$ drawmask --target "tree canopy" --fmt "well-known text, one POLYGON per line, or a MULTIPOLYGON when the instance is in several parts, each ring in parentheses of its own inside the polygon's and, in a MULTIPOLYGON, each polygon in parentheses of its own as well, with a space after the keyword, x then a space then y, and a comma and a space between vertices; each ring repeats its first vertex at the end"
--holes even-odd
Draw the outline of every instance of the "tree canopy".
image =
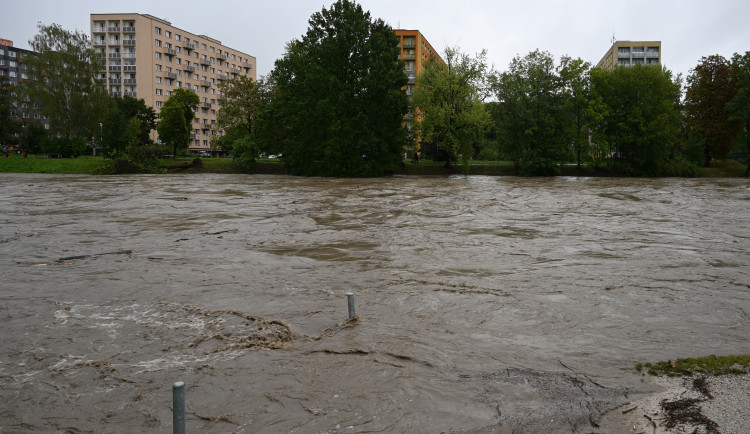
POLYGON ((447 166, 461 154, 467 159, 473 156, 473 143, 480 139, 484 130, 490 125, 490 117, 485 108, 484 101, 489 89, 488 80, 489 76, 486 61, 486 51, 483 51, 473 58, 460 52, 457 48, 447 48, 445 54, 445 63, 438 60, 428 61, 423 70, 417 78, 413 98, 413 105, 417 108, 418 116, 416 120, 418 135, 425 145, 433 144, 443 150, 448 157, 447 166))
POLYGON ((347 0, 341 0, 311 16, 307 33, 300 39, 289 42, 284 57, 276 61, 274 75, 278 89, 278 95, 272 104, 274 113, 283 129, 281 138, 284 161, 290 173, 302 175, 343 176, 378 176, 392 171, 400 161, 402 150, 406 143, 406 133, 402 125, 403 117, 408 109, 407 97, 402 89, 407 83, 403 62, 399 61, 398 39, 390 27, 380 19, 373 20, 357 3, 347 0))
POLYGON ((161 119, 157 125, 157 130, 161 141, 173 148, 172 158, 175 158, 179 151, 184 151, 189 145, 191 126, 194 117, 195 111, 200 102, 199 98, 193 91, 180 88, 175 90, 168 100, 164 104, 160 111, 161 119))
POLYGON ((685 99, 686 124, 690 138, 702 144, 705 167, 709 165, 712 159, 726 159, 732 147, 740 125, 731 115, 727 105, 735 96, 736 91, 729 63, 724 57, 717 55, 703 57, 700 62, 690 73, 687 78, 687 87, 685 99))
POLYGON ((76 138, 89 139, 99 132, 99 123, 108 103, 108 97, 103 89, 95 83, 95 78, 100 66, 100 56, 93 50, 86 34, 78 31, 68 31, 56 24, 47 26, 38 24, 39 33, 28 43, 37 54, 23 60, 27 63, 29 79, 23 81, 22 89, 24 97, 37 104, 42 114, 49 117, 51 131, 63 138, 69 139, 76 138))
MULTIPOLYGON (((727 108, 730 113, 730 119, 738 123, 738 135, 741 142, 744 142, 747 154, 750 158, 750 51, 743 54, 735 53, 731 62, 731 70, 736 91, 734 96, 727 104, 727 108)), ((750 176, 750 162, 749 162, 744 176, 750 176)))

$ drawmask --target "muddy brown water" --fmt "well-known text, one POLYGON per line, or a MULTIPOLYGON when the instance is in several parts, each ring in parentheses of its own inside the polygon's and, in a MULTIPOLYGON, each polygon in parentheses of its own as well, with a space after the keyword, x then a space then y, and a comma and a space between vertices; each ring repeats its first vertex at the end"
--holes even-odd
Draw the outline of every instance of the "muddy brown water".
POLYGON ((598 414, 646 390, 633 368, 636 362, 715 354, 749 353, 750 349, 750 188, 747 179, 664 179, 464 177, 405 177, 347 180, 272 176, 204 175, 106 177, 2 174, 0 196, 0 432, 163 432, 171 430, 171 384, 186 382, 189 432, 547 432, 596 431, 598 414), (354 292, 359 323, 346 323, 348 291, 354 292))

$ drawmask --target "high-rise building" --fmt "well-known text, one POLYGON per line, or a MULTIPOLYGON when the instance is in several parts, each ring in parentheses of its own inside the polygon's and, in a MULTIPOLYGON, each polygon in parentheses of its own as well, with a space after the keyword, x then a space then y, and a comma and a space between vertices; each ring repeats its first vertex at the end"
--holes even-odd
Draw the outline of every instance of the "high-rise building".
POLYGON ((661 65, 661 41, 619 41, 615 40, 610 48, 596 66, 599 68, 610 70, 617 66, 622 66, 627 67, 639 64, 648 65, 661 65))
POLYGON ((201 101, 193 121, 189 150, 193 152, 211 152, 210 146, 211 136, 221 133, 214 128, 221 95, 217 86, 220 81, 242 75, 256 80, 256 57, 223 45, 217 40, 204 35, 197 35, 173 26, 170 22, 147 14, 125 13, 90 14, 92 47, 104 57, 98 80, 112 96, 130 96, 142 99, 158 113, 175 89, 182 88, 195 92, 201 101))
MULTIPOLYGON (((434 60, 445 63, 437 52, 426 39, 419 30, 394 29, 394 33, 400 38, 400 46, 401 50, 400 57, 406 64, 405 69, 408 79, 406 90, 407 95, 411 98, 416 84, 416 76, 421 73, 427 61, 434 60)), ((414 113, 408 113, 404 119, 404 124, 409 131, 413 130, 414 113)), ((415 148, 410 144, 407 148, 406 153, 412 155, 418 149, 418 138, 415 138, 415 148)))
POLYGON ((27 74, 26 61, 29 57, 37 55, 32 51, 15 47, 12 40, 0 39, 0 78, 0 85, 9 87, 5 89, 11 97, 11 118, 20 122, 21 126, 34 119, 38 120, 46 129, 50 128, 49 118, 41 115, 39 108, 34 102, 24 100, 14 87, 28 78, 27 74))

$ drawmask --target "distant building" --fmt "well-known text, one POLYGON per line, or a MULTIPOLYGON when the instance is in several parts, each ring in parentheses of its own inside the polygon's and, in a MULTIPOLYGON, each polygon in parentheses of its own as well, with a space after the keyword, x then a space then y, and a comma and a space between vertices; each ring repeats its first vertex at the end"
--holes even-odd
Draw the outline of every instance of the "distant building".
POLYGON ((40 121, 45 128, 49 129, 49 119, 41 115, 38 106, 32 102, 23 100, 18 93, 14 90, 14 86, 28 79, 27 72, 26 61, 29 57, 37 55, 35 52, 13 46, 13 41, 5 39, 0 39, 0 82, 4 86, 9 86, 8 91, 12 97, 11 104, 11 118, 18 121, 23 125, 33 119, 40 121))
POLYGON ((256 57, 223 45, 218 41, 207 36, 194 34, 173 26, 170 22, 147 14, 126 13, 90 14, 92 44, 95 50, 102 54, 105 59, 97 79, 111 96, 129 96, 143 99, 147 105, 154 108, 158 115, 164 103, 171 95, 174 89, 181 88, 191 90, 199 96, 200 104, 193 122, 189 148, 190 152, 210 152, 210 137, 221 133, 214 129, 221 96, 217 84, 223 80, 242 75, 256 80, 256 57))
MULTIPOLYGON (((410 99, 415 87, 416 80, 416 76, 421 73, 426 62, 430 60, 436 59, 442 63, 446 63, 426 39, 419 30, 394 29, 394 33, 400 38, 400 45, 401 49, 400 58, 406 62, 405 71, 409 80, 406 87, 406 92, 410 99)), ((414 114, 410 113, 405 116, 404 123, 408 130, 412 132, 413 126, 414 114)), ((407 153, 413 154, 413 150, 411 144, 407 148, 407 153)))
POLYGON ((615 41, 599 62, 596 67, 611 70, 618 66, 628 67, 634 65, 640 64, 645 65, 661 65, 661 41, 615 41))

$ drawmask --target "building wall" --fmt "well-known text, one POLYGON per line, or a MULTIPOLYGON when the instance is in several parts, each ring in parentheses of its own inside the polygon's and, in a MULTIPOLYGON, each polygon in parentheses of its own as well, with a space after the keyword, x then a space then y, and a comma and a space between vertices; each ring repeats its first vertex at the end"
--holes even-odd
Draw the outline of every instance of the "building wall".
POLYGON ((636 64, 653 65, 661 65, 661 41, 615 41, 597 65, 600 68, 611 70, 616 66, 623 66, 628 67, 636 64))
MULTIPOLYGON (((400 39, 400 59, 406 62, 405 71, 408 78, 408 82, 406 88, 406 92, 410 99, 416 85, 416 76, 421 73, 426 63, 430 60, 434 60, 445 63, 438 53, 421 33, 419 30, 395 29, 394 32, 400 39)), ((404 124, 410 132, 415 118, 413 113, 405 115, 404 124)), ((415 147, 409 145, 406 150, 406 154, 413 154, 414 151, 419 149, 419 138, 415 138, 415 147)))
POLYGON ((193 122, 189 149, 194 152, 209 151, 211 136, 220 133, 211 127, 216 121, 220 95, 218 84, 223 80, 241 75, 256 80, 256 57, 223 45, 219 41, 204 35, 197 35, 174 26, 168 21, 146 14, 90 14, 91 36, 93 47, 106 57, 99 75, 99 81, 113 97, 127 95, 142 99, 158 113, 173 91, 179 87, 195 91, 201 102, 193 122))
POLYGON ((5 39, 0 39, 0 76, 2 79, 1 84, 9 86, 8 90, 12 98, 11 105, 12 105, 11 114, 12 118, 24 124, 34 119, 39 120, 46 129, 50 128, 49 118, 42 116, 39 109, 38 105, 31 101, 26 101, 21 98, 14 88, 14 87, 28 78, 25 60, 37 53, 13 46, 13 41, 5 39))

